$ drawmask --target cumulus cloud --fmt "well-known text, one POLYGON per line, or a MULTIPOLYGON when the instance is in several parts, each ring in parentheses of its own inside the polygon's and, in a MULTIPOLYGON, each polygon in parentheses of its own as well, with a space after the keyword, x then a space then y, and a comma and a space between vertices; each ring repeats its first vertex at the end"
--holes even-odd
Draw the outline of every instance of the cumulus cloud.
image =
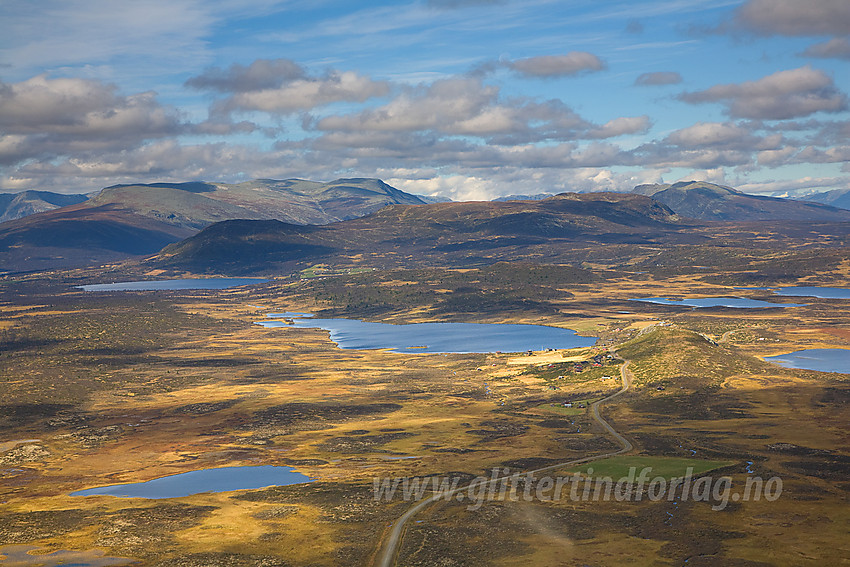
POLYGON ((726 147, 747 145, 752 146, 755 138, 747 129, 732 123, 701 122, 688 127, 675 131, 666 137, 665 141, 676 146, 693 147, 722 146, 726 147))
POLYGON ((734 27, 742 28, 760 35, 778 35, 795 36, 818 35, 850 35, 850 3, 845 0, 808 0, 804 2, 799 0, 749 0, 736 11, 732 22, 734 27))
POLYGON ((37 187, 48 189, 87 191, 118 183, 153 181, 184 181, 188 179, 201 179, 215 181, 237 181, 256 178, 282 178, 300 176, 316 178, 332 178, 328 166, 318 167, 305 160, 301 154, 287 149, 260 151, 255 147, 237 145, 229 143, 195 144, 183 145, 172 138, 151 142, 136 148, 117 151, 106 151, 61 159, 35 161, 22 164, 0 178, 0 188, 37 187))
POLYGON ((637 86, 650 86, 665 85, 678 84, 683 81, 682 76, 677 72, 648 72, 638 76, 634 84, 637 86))
POLYGON ((498 143, 517 143, 521 141, 572 137, 588 127, 588 123, 560 101, 552 100, 540 103, 526 100, 516 100, 505 103, 498 100, 499 87, 484 84, 479 80, 468 76, 434 81, 431 85, 407 89, 386 105, 354 114, 324 117, 316 122, 315 128, 325 131, 433 131, 441 134, 475 136, 493 139, 503 137, 498 143))
POLYGON ((786 146, 781 148, 772 150, 763 150, 757 153, 757 163, 762 166, 776 167, 790 163, 791 158, 798 153, 799 149, 792 146, 786 146))
POLYGON ((837 89, 831 77, 822 71, 806 66, 797 69, 781 71, 757 80, 736 84, 716 85, 702 91, 681 93, 679 99, 690 104, 719 103, 726 105, 726 113, 733 117, 769 120, 776 120, 807 116, 819 112, 839 112, 847 109, 847 97, 837 89))
POLYGON ((258 124, 248 121, 235 122, 218 119, 209 119, 199 123, 188 125, 186 130, 189 132, 202 135, 213 135, 248 134, 260 130, 266 131, 268 135, 273 135, 277 133, 277 129, 267 128, 261 128, 258 124))
POLYGON ((850 41, 846 38, 834 38, 830 40, 810 46, 800 54, 801 56, 819 58, 833 58, 850 60, 850 41))
POLYGON ((288 81, 306 78, 306 72, 301 66, 289 59, 277 59, 273 60, 259 59, 246 66, 234 64, 226 69, 215 67, 210 68, 200 75, 192 77, 185 82, 186 86, 201 90, 211 90, 227 93, 253 91, 275 88, 288 81))
POLYGON ((153 91, 124 96, 118 93, 116 87, 96 81, 76 78, 51 79, 43 74, 18 83, 0 83, 0 162, 9 163, 28 158, 49 159, 56 156, 107 148, 123 148, 136 146, 143 141, 178 134, 184 126, 177 111, 159 104, 153 91))
POLYGON ((311 109, 336 102, 361 102, 388 94, 391 86, 386 82, 373 80, 356 72, 331 70, 320 76, 310 76, 300 65, 288 59, 259 59, 246 66, 235 64, 225 69, 214 67, 197 76, 189 78, 185 84, 193 88, 231 94, 231 96, 216 102, 213 107, 213 114, 225 115, 235 111, 259 111, 271 113, 288 114, 311 109))
POLYGON ((306 110, 336 102, 348 101, 353 102, 363 102, 371 98, 383 96, 389 93, 389 83, 376 81, 353 72, 332 72, 323 77, 317 78, 299 79, 285 83, 276 88, 236 93, 221 106, 228 110, 254 110, 272 113, 286 114, 306 110))
POLYGON ((795 160, 801 163, 845 163, 850 162, 850 146, 838 146, 824 149, 808 146, 798 153, 795 160))
POLYGON ((549 55, 533 57, 506 62, 507 66, 522 75, 530 77, 539 77, 543 78, 575 75, 582 72, 600 71, 606 68, 606 64, 597 56, 589 52, 573 51, 563 55, 549 55))
POLYGON ((104 135, 111 136, 131 135, 135 137, 175 133, 178 122, 176 112, 159 105, 152 91, 123 97, 117 93, 115 87, 97 81, 82 79, 50 79, 43 74, 28 80, 12 84, 0 83, 0 126, 5 132, 27 134, 48 133, 87 137, 104 135))
POLYGON ((623 135, 632 134, 644 133, 649 129, 651 122, 648 116, 644 115, 635 117, 623 117, 612 119, 605 124, 599 127, 591 129, 588 133, 587 137, 592 138, 609 138, 623 135))

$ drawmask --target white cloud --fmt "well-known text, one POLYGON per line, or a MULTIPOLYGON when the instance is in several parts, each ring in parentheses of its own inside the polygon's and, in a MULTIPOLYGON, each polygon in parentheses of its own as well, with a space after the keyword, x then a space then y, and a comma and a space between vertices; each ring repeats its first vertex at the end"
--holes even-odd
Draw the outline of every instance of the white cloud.
POLYGON ((623 117, 612 119, 600 127, 591 129, 586 136, 592 138, 608 138, 631 134, 645 133, 651 125, 651 121, 647 115, 632 117, 623 117))
POLYGON ((795 160, 802 163, 845 163, 850 162, 850 146, 838 146, 824 149, 808 146, 798 153, 795 160))
POLYGON ((563 55, 546 55, 527 58, 505 63, 508 67, 525 76, 546 78, 575 75, 582 72, 600 71, 606 67, 605 63, 597 56, 588 52, 573 51, 563 55))
POLYGON ((799 55, 806 57, 823 58, 832 58, 850 60, 850 40, 843 38, 833 38, 825 42, 811 45, 799 55))
POLYGON ((384 96, 390 91, 388 83, 371 79, 353 72, 332 72, 320 78, 297 79, 283 84, 279 87, 245 92, 238 92, 221 105, 228 110, 256 110, 265 112, 286 114, 306 110, 336 102, 346 101, 363 102, 370 98, 384 96))
POLYGON ((637 77, 634 84, 637 86, 652 86, 678 84, 683 81, 682 76, 677 72, 649 72, 641 74, 637 77))
POLYGON ((847 97, 836 87, 832 78, 822 71, 806 66, 800 68, 777 72, 757 80, 736 84, 717 85, 702 91, 681 93, 679 99, 690 104, 710 103, 720 103, 726 106, 726 111, 731 117, 774 120, 808 116, 817 112, 839 112, 847 109, 847 97))
POLYGON ((218 67, 209 68, 199 75, 189 78, 184 85, 197 89, 232 94, 227 98, 215 101, 210 114, 217 117, 226 116, 235 111, 258 111, 276 114, 290 114, 308 110, 337 102, 363 102, 371 98, 384 96, 390 92, 390 84, 385 81, 377 81, 355 72, 331 70, 320 76, 310 76, 302 66, 289 59, 257 59, 248 65, 234 64, 225 69, 218 67))
POLYGON ((56 156, 92 150, 133 147, 146 140, 175 135, 184 128, 177 110, 158 104, 154 93, 140 93, 126 96, 118 94, 116 87, 95 81, 82 79, 51 79, 42 74, 25 81, 10 84, 0 83, 0 128, 4 132, 3 155, 24 159, 31 156, 46 159, 56 156), (27 155, 19 155, 25 150, 27 155))
POLYGON ((733 23, 737 26, 762 35, 780 35, 795 36, 818 35, 850 35, 850 3, 845 0, 749 0, 735 12, 733 23))
POLYGON ((786 146, 781 148, 772 150, 764 150, 757 153, 757 161, 759 165, 775 167, 789 163, 790 163, 792 157, 798 153, 799 149, 792 146, 786 146))
POLYGON ((576 132, 587 127, 588 123, 559 101, 554 100, 540 103, 525 100, 499 101, 499 87, 483 84, 479 79, 462 77, 437 81, 426 87, 407 89, 386 105, 355 114, 323 117, 314 126, 321 131, 433 131, 448 135, 461 135, 494 138, 500 143, 514 143, 536 139, 561 139, 575 136, 576 132))
POLYGON ((675 181, 675 182, 686 181, 701 181, 723 185, 727 185, 727 180, 725 170, 722 168, 713 168, 711 169, 695 170, 688 173, 675 181))
POLYGON ((750 132, 744 128, 731 123, 701 122, 691 126, 675 131, 668 135, 665 141, 678 146, 689 147, 721 146, 730 147, 739 147, 743 144, 752 145, 754 138, 750 132))
POLYGON ((305 79, 307 75, 305 70, 297 63, 289 59, 257 59, 247 66, 239 64, 233 64, 226 69, 215 67, 209 68, 199 75, 192 77, 185 82, 186 86, 202 90, 211 90, 225 93, 255 91, 280 87, 283 83, 297 79, 305 79))

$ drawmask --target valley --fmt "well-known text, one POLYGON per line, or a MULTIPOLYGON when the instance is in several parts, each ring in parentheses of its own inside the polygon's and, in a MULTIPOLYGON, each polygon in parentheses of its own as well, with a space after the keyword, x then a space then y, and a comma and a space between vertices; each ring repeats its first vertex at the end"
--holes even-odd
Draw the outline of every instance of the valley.
POLYGON ((677 459, 721 466, 708 474, 729 476, 739 485, 751 476, 780 477, 785 485, 778 501, 731 502, 720 512, 710 502, 489 501, 473 512, 464 503, 441 501, 422 510, 408 526, 398 550, 399 565, 427 565, 439 561, 465 565, 580 564, 797 565, 831 563, 846 555, 848 438, 848 375, 782 368, 758 358, 808 348, 849 348, 846 299, 781 297, 767 290, 735 290, 742 285, 847 285, 850 268, 839 248, 739 251, 682 245, 622 264, 604 257, 576 266, 516 261, 462 268, 373 265, 357 260, 325 264, 326 278, 307 272, 266 273, 267 283, 221 290, 86 292, 73 287, 87 282, 136 280, 150 267, 142 263, 5 277, 2 283, 2 439, 22 441, 2 453, 0 524, 4 545, 33 545, 43 550, 103 551, 109 556, 155 565, 359 565, 374 563, 391 524, 413 503, 375 500, 373 479, 439 475, 469 480, 502 466, 518 473, 614 450, 619 446, 590 416, 588 402, 616 392, 622 359, 629 359, 634 388, 601 408, 605 419, 634 445, 634 458, 677 459), (532 353, 431 354, 339 349, 322 329, 259 327, 267 313, 301 312, 398 324, 437 321, 552 325, 599 338, 595 347, 532 353), (315 480, 303 484, 157 500, 69 496, 74 491, 104 485, 143 481, 207 467, 286 465, 315 480), (645 297, 742 297, 805 306, 746 310, 723 307, 692 309, 630 301, 645 297), (616 346, 616 356, 593 368, 593 356, 616 346), (712 270, 664 258, 701 258, 712 270), (829 269, 802 276, 814 260, 829 269), (568 412, 552 411, 565 401, 577 401, 568 412))

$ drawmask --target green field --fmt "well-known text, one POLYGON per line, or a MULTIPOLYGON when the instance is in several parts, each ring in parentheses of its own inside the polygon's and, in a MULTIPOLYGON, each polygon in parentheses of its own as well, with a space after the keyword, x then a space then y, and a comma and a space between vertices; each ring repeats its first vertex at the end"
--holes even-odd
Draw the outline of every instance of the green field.
POLYGON ((735 464, 731 461, 721 461, 703 460, 673 457, 635 456, 628 455, 608 458, 569 469, 569 472, 578 472, 595 476, 609 476, 616 479, 627 476, 631 467, 635 467, 638 474, 645 468, 651 467, 651 478, 660 476, 666 478, 681 477, 685 475, 689 467, 693 468, 692 475, 696 476, 712 470, 735 464))

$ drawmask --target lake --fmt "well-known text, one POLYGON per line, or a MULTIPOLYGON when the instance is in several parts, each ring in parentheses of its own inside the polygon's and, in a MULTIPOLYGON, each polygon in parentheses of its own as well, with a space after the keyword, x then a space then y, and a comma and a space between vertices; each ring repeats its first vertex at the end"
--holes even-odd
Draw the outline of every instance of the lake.
POLYGON ((844 288, 811 286, 811 287, 802 286, 798 287, 783 287, 775 291, 776 295, 798 297, 812 297, 834 299, 850 299, 850 289, 844 288))
POLYGON ((266 315, 269 318, 290 318, 288 319, 297 318, 311 318, 315 316, 309 313, 289 312, 283 312, 281 313, 270 313, 266 315))
POLYGON ((310 478, 287 467, 267 465, 263 466, 240 466, 206 469, 163 477, 144 482, 112 485, 71 492, 71 496, 109 495, 119 497, 156 499, 181 497, 206 492, 224 492, 236 490, 245 490, 312 482, 310 478))
POLYGON ((763 308, 778 308, 805 306, 803 304, 798 304, 786 303, 780 304, 759 300, 735 297, 717 297, 689 298, 681 300, 672 300, 667 298, 657 297, 651 297, 647 298, 643 298, 629 299, 632 301, 637 301, 660 304, 679 307, 704 308, 713 307, 722 307, 748 309, 763 308))
POLYGON ((85 291, 149 291, 172 290, 185 290, 204 289, 209 290, 224 289, 232 287, 257 284, 269 281, 268 279, 258 278, 193 278, 189 279, 179 279, 123 282, 104 284, 95 284, 74 286, 85 291))
POLYGON ((414 353, 473 353, 539 351, 547 348, 566 349, 594 346, 597 337, 578 336, 574 330, 538 325, 516 324, 442 323, 421 323, 400 325, 341 319, 295 319, 292 324, 282 321, 263 321, 256 324, 269 328, 281 327, 320 328, 330 332, 330 339, 343 349, 388 349, 395 352, 414 353))
POLYGON ((95 549, 81 551, 59 550, 49 552, 49 548, 43 548, 31 545, 11 545, 0 548, 0 555, 5 556, 5 560, 0 558, 0 565, 12 567, 107 567, 133 565, 138 565, 142 562, 136 559, 117 557, 108 557, 103 550, 95 549))
POLYGON ((850 373, 850 349, 836 348, 838 349, 809 349, 797 351, 788 354, 764 357, 765 360, 787 368, 803 369, 829 372, 850 373))

